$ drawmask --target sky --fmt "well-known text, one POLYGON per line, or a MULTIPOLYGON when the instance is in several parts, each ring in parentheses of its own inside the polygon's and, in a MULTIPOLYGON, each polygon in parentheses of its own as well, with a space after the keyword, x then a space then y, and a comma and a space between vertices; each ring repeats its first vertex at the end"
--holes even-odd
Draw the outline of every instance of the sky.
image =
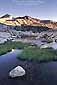
POLYGON ((9 14, 13 16, 28 16, 35 17, 41 19, 49 19, 55 21, 57 21, 57 0, 0 0, 0 16, 4 15, 5 14, 9 14))

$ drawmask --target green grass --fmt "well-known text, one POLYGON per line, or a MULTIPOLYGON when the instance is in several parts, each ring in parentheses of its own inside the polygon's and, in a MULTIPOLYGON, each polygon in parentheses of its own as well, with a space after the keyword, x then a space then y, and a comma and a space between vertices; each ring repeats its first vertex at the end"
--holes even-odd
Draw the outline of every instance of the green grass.
POLYGON ((25 48, 23 52, 22 51, 21 55, 16 56, 20 59, 23 59, 32 60, 45 61, 56 60, 57 58, 57 49, 56 51, 51 48, 47 49, 41 49, 37 47, 33 47, 29 48, 25 48))
POLYGON ((0 55, 2 55, 12 50, 13 49, 24 49, 24 47, 28 47, 30 45, 28 43, 16 42, 6 42, 8 43, 0 44, 0 55))
POLYGON ((42 49, 39 48, 35 46, 31 47, 30 44, 26 43, 18 42, 6 42, 8 43, 0 44, 0 55, 2 55, 12 50, 13 49, 23 49, 23 51, 19 56, 18 54, 17 58, 20 59, 33 60, 44 61, 57 60, 57 50, 53 50, 52 48, 42 49))

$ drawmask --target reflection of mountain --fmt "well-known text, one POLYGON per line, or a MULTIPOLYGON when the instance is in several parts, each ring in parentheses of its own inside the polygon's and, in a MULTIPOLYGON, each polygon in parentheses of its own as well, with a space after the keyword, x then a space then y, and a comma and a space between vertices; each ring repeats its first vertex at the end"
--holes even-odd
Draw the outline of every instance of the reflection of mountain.
MULTIPOLYGON (((57 22, 54 22, 50 20, 42 20, 30 17, 31 16, 18 17, 15 18, 10 15, 7 14, 1 17, 0 18, 0 28, 12 27, 18 27, 22 26, 26 27, 24 26, 31 27, 36 27, 34 28, 39 27, 37 28, 41 27, 46 28, 50 28, 57 29, 57 22)), ((19 28, 19 29, 20 29, 21 28, 19 28)), ((18 29, 18 28, 17 28, 17 29, 18 29)))

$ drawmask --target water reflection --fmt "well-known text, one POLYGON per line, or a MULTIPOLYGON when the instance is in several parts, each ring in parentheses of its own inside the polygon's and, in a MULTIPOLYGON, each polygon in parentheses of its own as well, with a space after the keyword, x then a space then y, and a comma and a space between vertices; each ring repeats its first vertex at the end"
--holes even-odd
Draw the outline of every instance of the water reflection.
POLYGON ((43 63, 39 63, 35 61, 25 61, 19 60, 16 58, 17 54, 21 53, 23 51, 21 50, 15 50, 15 51, 8 53, 4 55, 0 56, 0 85, 14 85, 12 84, 17 85, 33 85, 31 84, 36 85, 57 85, 57 62, 53 62, 43 63), (23 77, 21 77, 13 79, 9 78, 8 73, 15 67, 19 65, 22 66, 26 71, 26 75, 23 77))

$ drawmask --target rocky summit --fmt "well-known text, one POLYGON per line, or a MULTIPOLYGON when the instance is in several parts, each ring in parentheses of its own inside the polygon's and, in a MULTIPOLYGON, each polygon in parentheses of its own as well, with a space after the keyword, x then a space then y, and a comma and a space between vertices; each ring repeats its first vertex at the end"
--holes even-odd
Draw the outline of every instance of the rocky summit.
POLYGON ((41 27, 39 26, 46 27, 54 29, 57 29, 57 22, 55 22, 51 20, 42 20, 35 18, 29 17, 31 16, 18 17, 12 17, 11 15, 7 14, 1 17, 0 18, 0 24, 4 24, 8 26, 8 25, 13 26, 22 26, 20 25, 27 26, 38 26, 41 27))

